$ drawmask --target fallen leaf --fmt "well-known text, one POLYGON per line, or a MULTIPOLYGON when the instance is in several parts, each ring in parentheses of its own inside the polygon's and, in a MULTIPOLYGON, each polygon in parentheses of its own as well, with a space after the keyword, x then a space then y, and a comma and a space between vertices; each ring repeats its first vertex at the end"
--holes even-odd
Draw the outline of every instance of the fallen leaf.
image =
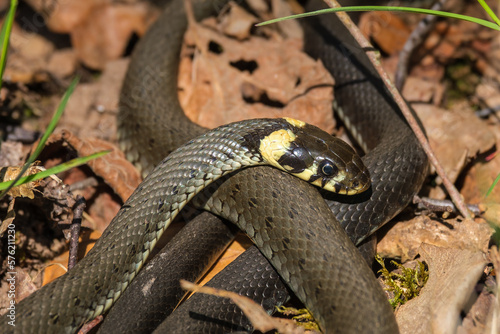
POLYGON ((38 290, 32 279, 28 273, 24 270, 22 268, 16 267, 15 271, 16 285, 16 302, 19 303, 23 299, 27 297, 35 291, 38 290))
POLYGON ((62 120, 64 128, 69 129, 73 134, 83 137, 95 137, 112 141, 116 140, 116 115, 118 108, 118 104, 120 88, 124 79, 129 60, 127 59, 121 59, 108 62, 102 74, 96 82, 79 84, 69 100, 62 120))
POLYGON ((359 23, 359 27, 363 34, 370 39, 372 39, 381 50, 388 54, 392 54, 401 51, 411 32, 411 30, 396 14, 388 12, 370 12, 361 16, 359 23))
MULTIPOLYGON (((26 197, 32 199, 34 198, 34 194, 35 188, 39 186, 41 180, 35 180, 37 181, 28 182, 14 187, 9 190, 7 194, 13 197, 26 197)), ((1 182, 11 181, 17 178, 23 167, 5 167, 0 169, 1 182)), ((24 172, 23 176, 27 176, 32 175, 45 170, 45 168, 38 166, 39 162, 35 162, 24 172)))
MULTIPOLYGON (((485 207, 485 211, 482 217, 491 225, 500 228, 500 185, 498 184, 492 188, 488 196, 486 196, 499 174, 500 168, 500 157, 497 150, 493 153, 477 161, 469 170, 464 179, 462 191, 464 198, 467 202, 480 203, 485 207)), ((500 128, 496 123, 489 126, 491 130, 497 136, 496 141, 496 147, 500 147, 500 128)))
POLYGON ((474 288, 482 273, 487 261, 484 253, 479 251, 462 250, 453 248, 445 248, 423 244, 419 251, 422 261, 426 262, 429 268, 429 279, 418 297, 411 300, 399 308, 396 313, 396 317, 401 333, 456 333, 462 311, 469 300, 474 288))
POLYGON ((87 17, 78 25, 70 31, 72 43, 79 58, 84 64, 94 69, 103 69, 108 61, 116 59, 123 55, 126 48, 133 33, 142 35, 152 21, 153 15, 148 5, 144 2, 134 4, 126 5, 114 4, 105 4, 94 7, 87 17))
POLYGON ((103 5, 110 2, 107 0, 89 0, 85 1, 71 0, 67 0, 62 3, 58 2, 52 3, 50 9, 46 8, 44 1, 34 0, 30 0, 31 5, 39 12, 49 12, 47 23, 48 28, 53 31, 59 33, 68 33, 74 29, 89 17, 94 9, 98 6, 103 5))
POLYGON ((66 33, 70 35, 74 50, 79 60, 89 67, 95 69, 103 69, 108 61, 116 59, 122 56, 133 34, 142 35, 156 18, 159 11, 147 2, 138 1, 126 3, 106 0, 91 0, 87 1, 69 0, 63 2, 55 1, 48 5, 44 1, 30 0, 30 4, 40 13, 45 13, 47 17, 46 24, 51 31, 59 33, 66 33))
MULTIPOLYGON (((444 110, 428 104, 414 104, 414 108, 425 127, 431 146, 438 159, 441 163, 451 181, 454 182, 460 174, 467 163, 481 153, 491 149, 496 141, 495 137, 486 124, 468 110, 457 108, 453 110, 444 110)), ((430 192, 429 197, 439 199, 443 199, 446 195, 440 188, 435 188, 430 192)))
POLYGON ((54 50, 54 45, 43 37, 37 34, 23 30, 16 24, 14 24, 11 33, 9 46, 10 50, 3 78, 6 81, 21 83, 43 82, 48 81, 49 77, 46 72, 46 68, 50 57, 54 50))
POLYGON ((62 50, 56 50, 50 57, 46 69, 49 72, 60 79, 63 79, 68 77, 75 73, 77 65, 77 57, 73 49, 66 49, 62 50))
POLYGON ((229 4, 229 15, 225 15, 223 20, 221 21, 221 25, 223 32, 229 36, 235 37, 239 40, 243 40, 250 37, 250 30, 253 28, 254 24, 258 22, 257 18, 252 15, 242 8, 234 3, 230 2, 229 4))
POLYGON ((125 157, 122 151, 109 142, 98 139, 81 139, 75 136, 70 131, 63 131, 61 137, 75 149, 79 156, 87 156, 94 153, 105 150, 111 150, 111 153, 97 159, 88 162, 87 164, 97 175, 102 177, 125 202, 142 180, 140 174, 135 168, 125 157))
POLYGON ((185 49, 181 61, 179 79, 179 95, 182 107, 190 119, 209 128, 244 119, 264 117, 276 117, 287 116, 299 119, 305 119, 329 132, 333 131, 334 123, 331 109, 333 80, 320 63, 312 60, 296 48, 291 48, 289 43, 281 37, 271 38, 270 39, 253 36, 240 42, 215 32, 218 25, 214 18, 203 21, 209 28, 197 24, 192 26, 186 35, 187 45, 196 44, 201 51, 195 54, 194 59, 185 49), (209 51, 209 45, 218 45, 222 52, 216 53, 209 51))
POLYGON ((401 221, 392 226, 388 232, 381 239, 377 246, 377 251, 382 257, 393 258, 398 258, 403 262, 414 259, 417 255, 422 244, 428 244, 444 248, 451 247, 459 249, 467 249, 473 251, 478 251, 487 252, 489 241, 493 231, 487 223, 483 219, 469 220, 449 219, 445 220, 441 219, 437 219, 425 216, 418 216, 408 221, 401 221))

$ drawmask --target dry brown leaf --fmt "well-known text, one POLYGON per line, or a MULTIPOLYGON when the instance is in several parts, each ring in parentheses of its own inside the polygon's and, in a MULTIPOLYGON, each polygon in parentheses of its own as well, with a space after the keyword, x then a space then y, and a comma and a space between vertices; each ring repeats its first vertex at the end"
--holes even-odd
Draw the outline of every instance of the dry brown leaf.
POLYGON ((110 143, 99 139, 89 139, 83 140, 78 138, 68 131, 62 131, 62 138, 67 142, 78 152, 79 156, 86 156, 104 150, 111 150, 111 153, 97 159, 88 162, 89 167, 98 175, 104 179, 124 201, 128 198, 139 184, 141 180, 140 174, 131 163, 127 161, 123 153, 110 143))
MULTIPOLYGON (((489 222, 492 226, 500 227, 500 185, 496 185, 487 197, 485 196, 494 183, 499 174, 500 168, 500 155, 496 152, 477 162, 468 172, 464 180, 462 191, 465 200, 470 203, 481 203, 485 208, 485 213, 481 216, 489 222)), ((500 147, 500 127, 495 124, 490 126, 491 131, 496 135, 496 148, 500 147)))
POLYGON ((484 253, 479 251, 462 250, 450 248, 443 248, 431 245, 423 244, 419 251, 422 261, 426 262, 430 271, 429 279, 418 297, 413 299, 400 307, 397 312, 396 316, 401 333, 418 333, 451 334, 456 333, 459 324, 460 314, 468 301, 473 290, 482 273, 487 261, 484 253))
POLYGON ((131 36, 134 32, 141 36, 149 24, 152 16, 148 5, 143 2, 132 5, 107 4, 93 8, 89 16, 71 31, 71 40, 77 54, 84 64, 94 69, 103 69, 108 61, 119 58, 123 54, 131 36))
MULTIPOLYGON (((26 197, 32 199, 34 198, 34 194, 35 188, 40 185, 40 180, 30 182, 26 183, 16 186, 9 190, 7 194, 13 197, 26 197)), ((0 168, 1 182, 11 181, 17 178, 23 167, 3 167, 5 168, 0 168)), ((23 176, 27 176, 32 175, 45 170, 42 166, 38 166, 39 162, 35 162, 27 169, 23 176)))
POLYGON ((221 27, 224 33, 228 35, 236 38, 239 40, 243 40, 250 37, 250 31, 254 25, 254 24, 258 22, 257 18, 252 15, 242 8, 231 2, 229 5, 230 8, 229 15, 225 15, 221 23, 221 27))
MULTIPOLYGON (((297 325, 291 320, 271 317, 261 306, 251 299, 247 297, 239 295, 233 292, 213 288, 205 286, 200 286, 184 280, 181 280, 181 288, 198 293, 203 293, 228 298, 230 299, 241 309, 252 324, 255 329, 262 332, 267 332, 274 329, 283 334, 300 334, 305 333, 304 328, 297 325)), ((315 333, 313 330, 311 333, 315 333)))
MULTIPOLYGON (((495 290, 493 294, 491 294, 493 300, 491 302, 492 306, 489 310, 488 319, 486 321, 486 327, 490 327, 492 333, 500 333, 500 278, 498 274, 500 271, 500 254, 499 250, 498 246, 492 246, 490 249, 489 257, 494 269, 496 273, 495 277, 495 281, 496 285, 492 288, 495 290)), ((486 332, 487 331, 482 331, 481 334, 486 332)), ((488 293, 492 293, 489 289, 488 293)), ((484 312, 480 314, 488 313, 488 312, 484 312)), ((467 323, 464 324, 467 325, 467 323)))
POLYGON ((114 141, 116 136, 116 113, 118 109, 119 91, 124 79, 129 60, 127 58, 108 62, 104 71, 97 81, 93 83, 83 83, 78 85, 68 102, 63 118, 64 126, 76 135, 83 137, 95 137, 114 141))
MULTIPOLYGON (((479 153, 484 152, 492 148, 495 143, 495 137, 486 124, 475 116, 470 110, 461 110, 457 109, 452 111, 442 109, 426 104, 415 104, 414 108, 424 125, 432 148, 438 159, 442 164, 450 180, 454 182, 467 162, 479 153)), ((442 199, 446 196, 440 188, 437 188, 428 195, 432 198, 442 199)))
POLYGON ((428 244, 445 248, 450 247, 461 249, 467 249, 473 251, 487 251, 490 238, 493 231, 485 221, 481 219, 471 220, 463 220, 451 219, 445 220, 439 219, 435 219, 425 216, 418 216, 408 221, 402 221, 395 224, 382 238, 377 246, 377 251, 382 257, 397 258, 403 262, 414 259, 417 255, 422 244, 428 244))
POLYGON ((89 227, 102 233, 106 229, 109 224, 119 211, 121 207, 121 203, 111 194, 106 192, 99 192, 92 196, 92 205, 87 208, 87 211, 91 219, 86 219, 84 222, 86 227, 89 227))
POLYGON ((11 53, 8 57, 3 79, 7 81, 22 83, 43 82, 48 80, 48 76, 46 72, 46 67, 49 59, 54 50, 54 45, 46 39, 35 33, 27 32, 14 23, 11 35, 9 48, 11 53))
MULTIPOLYGON (((303 48, 303 42, 304 32, 302 28, 296 21, 292 20, 284 20, 286 21, 281 21, 276 24, 280 32, 286 39, 287 44, 292 48, 301 49, 303 48)), ((263 13, 263 19, 269 19, 288 16, 305 11, 298 2, 293 1, 271 0, 272 17, 267 17, 268 14, 263 13)))
MULTIPOLYGON (((281 37, 268 39, 253 37, 241 43, 231 38, 215 33, 213 29, 208 29, 196 24, 187 34, 188 45, 197 44, 202 51, 196 54, 193 61, 189 55, 182 58, 179 77, 180 95, 181 104, 187 115, 194 121, 208 127, 213 127, 239 120, 253 118, 287 116, 305 120, 331 132, 334 124, 331 108, 333 82, 328 72, 320 64, 307 57, 298 49, 291 48, 289 43, 281 37), (208 51, 209 42, 218 44, 223 52, 216 54, 208 51), (284 105, 283 109, 274 107, 284 105), (195 71, 191 73, 191 65, 195 71)), ((212 27, 217 26, 214 19, 209 19, 204 23, 212 27)))
MULTIPOLYGON (((88 18, 96 7, 104 5, 110 1, 106 0, 89 0, 85 1, 71 0, 67 0, 62 3, 58 2, 52 3, 50 15, 47 20, 47 25, 51 31, 59 33, 69 33, 88 18)), ((33 4, 38 10, 40 12, 44 11, 44 5, 41 3, 33 4)), ((29 0, 32 2, 36 0, 29 0)))
MULTIPOLYGON (((413 77, 408 77, 405 82, 402 93, 404 97, 409 103, 416 102, 416 104, 429 103, 437 104, 441 101, 444 90, 445 89, 443 84, 433 79, 425 79, 413 77)), ((398 60, 395 56, 393 59, 398 60)))
POLYGON ((22 268, 16 267, 15 271, 16 281, 16 302, 19 303, 23 299, 27 297, 35 291, 38 290, 32 279, 28 273, 24 270, 22 268))
POLYGON ((393 54, 400 51, 407 40, 412 30, 395 14, 388 12, 371 12, 361 16, 359 27, 363 34, 376 42, 377 46, 387 54, 393 54))
MULTIPOLYGON (((107 111, 116 112, 118 109, 120 90, 127 70, 129 65, 129 59, 119 59, 107 63, 105 68, 96 85, 97 91, 95 97, 94 105, 102 119, 102 113, 107 111)), ((101 123, 98 124, 101 127, 110 125, 101 123)), ((115 119, 114 114, 112 119, 115 119)))
POLYGON ((108 61, 119 58, 124 52, 132 34, 142 35, 157 16, 157 12, 151 5, 146 2, 122 3, 105 0, 96 0, 86 1, 71 0, 63 2, 56 2, 49 8, 41 4, 35 4, 36 8, 49 12, 47 23, 51 30, 60 33, 69 33, 74 49, 79 59, 88 66, 95 69, 103 69, 108 61))
POLYGON ((46 70, 55 76, 61 79, 66 78, 72 75, 76 71, 77 63, 77 58, 76 54, 73 49, 66 49, 62 50, 57 50, 51 55, 47 65, 46 70))

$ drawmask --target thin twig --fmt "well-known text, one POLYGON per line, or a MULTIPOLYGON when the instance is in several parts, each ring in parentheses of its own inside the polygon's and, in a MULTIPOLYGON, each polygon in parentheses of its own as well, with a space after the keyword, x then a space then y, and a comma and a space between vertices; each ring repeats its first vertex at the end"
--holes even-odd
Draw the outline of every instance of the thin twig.
MULTIPOLYGON (((433 212, 452 213, 457 214, 458 212, 457 208, 451 201, 447 200, 441 200, 424 197, 414 196, 413 203, 416 204, 418 209, 424 209, 433 212)), ((475 204, 467 204, 467 208, 476 216, 481 215, 482 211, 479 205, 475 204)))
POLYGON ((73 218, 70 229, 71 234, 70 236, 69 255, 68 266, 68 270, 70 270, 76 265, 77 259, 79 239, 82 217, 86 204, 84 197, 79 194, 76 198, 76 201, 73 212, 73 218))
POLYGON ((485 118, 491 115, 497 113, 495 112, 500 111, 500 105, 496 105, 496 106, 484 108, 475 112, 475 115, 480 118, 485 118))
MULTIPOLYGON (((451 198, 463 216, 467 219, 471 218, 470 214, 461 196, 453 184, 447 176, 443 168, 435 156, 429 144, 425 135, 410 111, 408 106, 390 79, 388 75, 382 67, 380 63, 378 52, 368 51, 367 55, 388 89, 397 104, 400 108, 404 116, 420 142, 430 161, 435 168, 437 173, 443 179, 443 184, 447 190, 451 198)), ((375 50, 364 37, 357 26, 356 26, 345 12, 337 12, 336 14, 359 44, 365 50, 375 50)), ((324 0, 331 8, 341 7, 336 0, 324 0)))
MULTIPOLYGON (((399 60, 395 75, 395 87, 401 92, 407 76, 408 71, 409 59, 413 52, 423 41, 433 27, 438 17, 438 16, 429 14, 424 17, 410 35, 399 55, 399 60)), ((430 8, 433 10, 440 11, 444 6, 447 0, 439 0, 430 8)))

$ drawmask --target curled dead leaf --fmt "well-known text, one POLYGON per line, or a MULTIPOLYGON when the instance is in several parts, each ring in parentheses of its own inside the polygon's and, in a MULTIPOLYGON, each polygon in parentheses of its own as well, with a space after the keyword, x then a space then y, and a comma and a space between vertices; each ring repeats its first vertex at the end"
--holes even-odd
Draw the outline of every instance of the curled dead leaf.
MULTIPOLYGON (((33 181, 23 184, 16 186, 9 190, 7 194, 13 197, 26 197, 32 199, 34 198, 34 194, 35 188, 40 185, 40 180, 33 181)), ((0 177, 2 182, 11 181, 17 178, 22 169, 22 167, 13 166, 15 167, 5 167, 0 169, 0 177)), ((23 175, 23 176, 27 176, 32 175, 45 170, 45 168, 38 166, 39 162, 36 162, 31 165, 23 175)))
POLYGON ((97 139, 81 139, 73 135, 70 131, 64 130, 60 136, 76 150, 79 156, 86 156, 104 150, 111 150, 111 153, 97 159, 88 162, 88 165, 96 174, 104 179, 124 201, 128 198, 139 184, 141 180, 140 174, 131 163, 126 160, 124 154, 112 144, 103 140, 97 139))

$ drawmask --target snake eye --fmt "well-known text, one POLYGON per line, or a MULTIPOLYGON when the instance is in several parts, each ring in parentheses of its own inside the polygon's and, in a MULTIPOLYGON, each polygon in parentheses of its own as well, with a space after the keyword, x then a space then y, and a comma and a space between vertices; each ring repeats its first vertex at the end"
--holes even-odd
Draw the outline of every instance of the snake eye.
POLYGON ((333 177, 337 175, 338 173, 338 169, 331 161, 327 160, 323 160, 319 165, 319 170, 324 176, 329 177, 333 177))

